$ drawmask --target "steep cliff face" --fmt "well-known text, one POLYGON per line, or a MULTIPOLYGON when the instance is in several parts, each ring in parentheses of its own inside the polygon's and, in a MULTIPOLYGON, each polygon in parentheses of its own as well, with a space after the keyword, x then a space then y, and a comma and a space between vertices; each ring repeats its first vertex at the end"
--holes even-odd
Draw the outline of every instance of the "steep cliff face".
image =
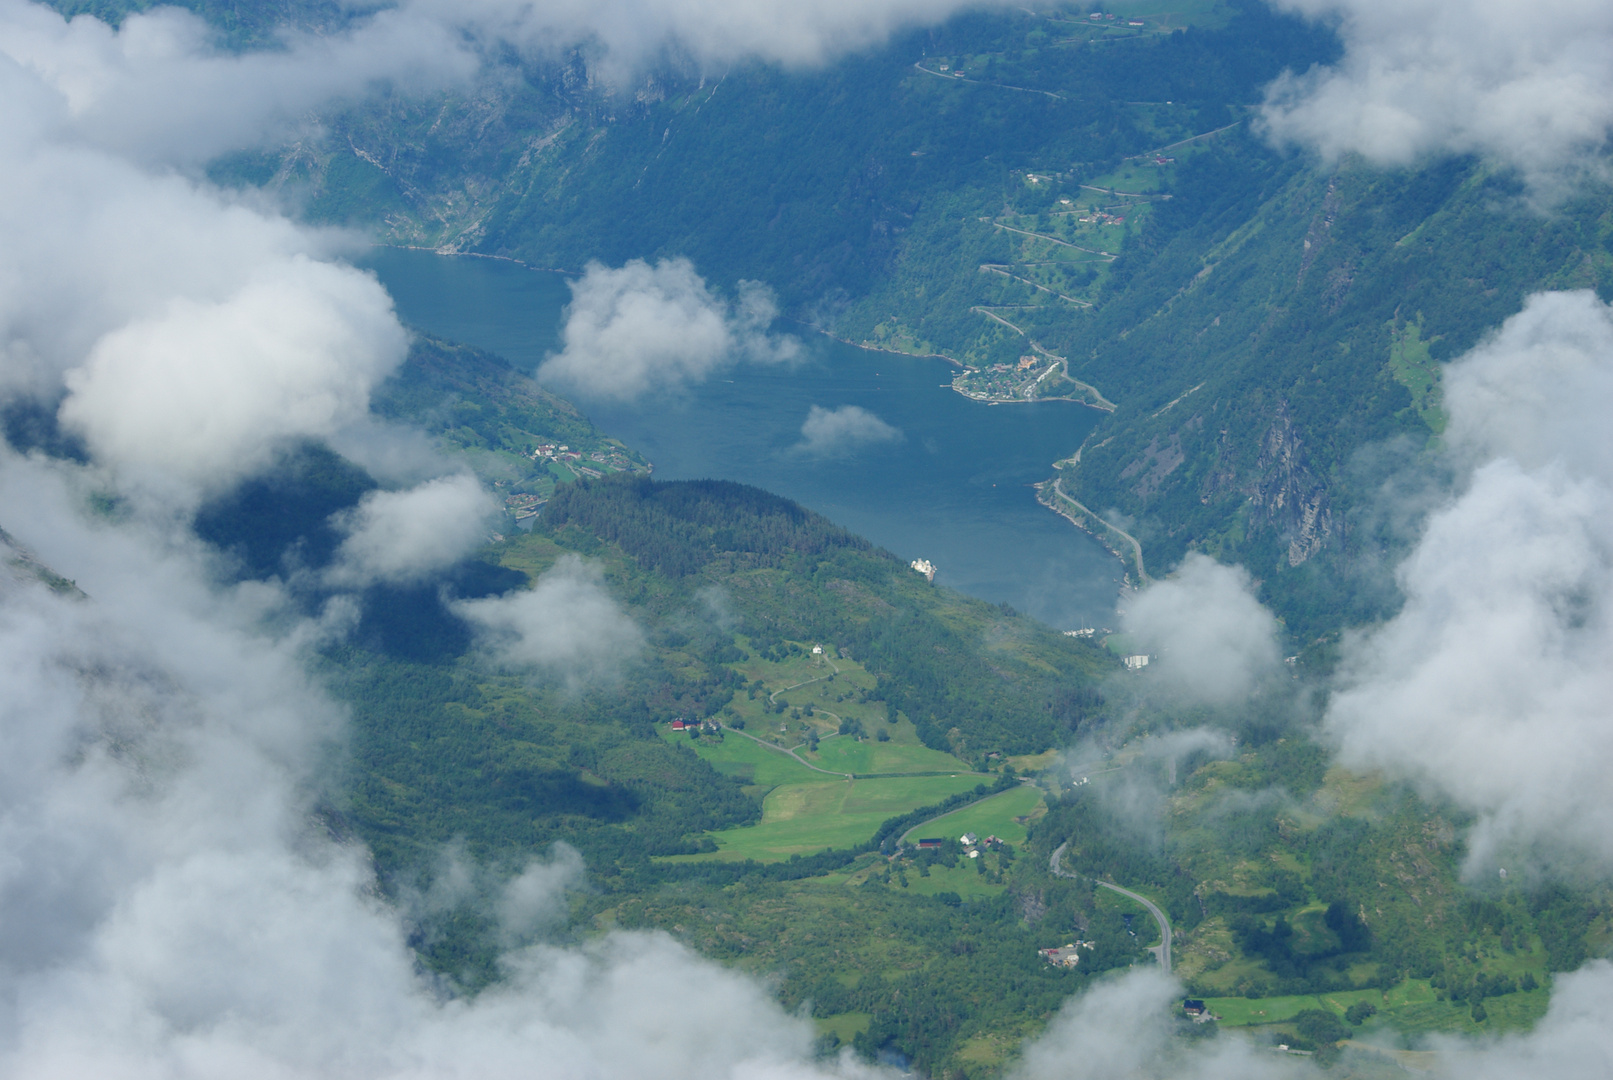
POLYGON ((1288 567, 1297 567, 1319 552, 1333 536, 1333 519, 1330 495, 1326 485, 1307 465, 1303 443, 1296 430, 1287 402, 1279 402, 1277 414, 1261 442, 1261 450, 1248 489, 1248 501, 1253 520, 1285 542, 1288 567))
POLYGON ((1041 339, 1071 357, 1071 372, 1103 389, 1119 408, 1094 431, 1076 470, 1065 470, 1065 490, 1088 505, 1125 514, 1155 570, 1165 572, 1194 548, 1246 565, 1296 634, 1308 639, 1374 614, 1393 599, 1393 584, 1380 580, 1398 539, 1356 537, 1349 524, 1367 518, 1379 484, 1356 477, 1396 446, 1420 454, 1442 430, 1439 369, 1520 308, 1530 292, 1581 287, 1613 294, 1613 244, 1603 224, 1613 212, 1613 189, 1594 188, 1546 216, 1525 206, 1512 179, 1472 160, 1449 160, 1418 170, 1387 172, 1349 161, 1328 172, 1274 157, 1253 141, 1226 145, 1183 171, 1172 204, 1116 265, 1119 287, 1066 337, 1041 339), (1189 409, 1204 422, 1193 430, 1180 414, 1189 409))

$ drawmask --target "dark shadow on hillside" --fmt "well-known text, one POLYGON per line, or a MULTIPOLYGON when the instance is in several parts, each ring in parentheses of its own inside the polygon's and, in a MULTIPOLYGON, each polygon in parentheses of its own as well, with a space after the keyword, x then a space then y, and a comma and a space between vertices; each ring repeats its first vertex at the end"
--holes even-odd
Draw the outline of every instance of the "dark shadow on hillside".
POLYGON ((471 647, 472 629, 447 606, 448 598, 475 599, 496 595, 524 586, 527 579, 521 572, 479 561, 464 561, 443 574, 416 585, 372 585, 361 596, 363 611, 355 638, 362 647, 396 659, 430 663, 446 662, 462 655, 471 647))
POLYGON ((343 537, 330 525, 330 515, 355 505, 365 493, 379 486, 367 473, 322 445, 307 443, 282 453, 268 469, 241 482, 233 489, 204 503, 195 516, 193 528, 201 538, 237 557, 239 579, 264 579, 294 568, 321 569, 330 562, 343 537))

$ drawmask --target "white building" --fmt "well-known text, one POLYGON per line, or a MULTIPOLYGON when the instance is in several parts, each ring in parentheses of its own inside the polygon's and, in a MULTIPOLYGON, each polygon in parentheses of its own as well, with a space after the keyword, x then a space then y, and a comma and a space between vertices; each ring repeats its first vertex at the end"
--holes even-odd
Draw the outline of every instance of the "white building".
POLYGON ((1123 664, 1129 670, 1135 671, 1147 666, 1149 662, 1149 656, 1146 654, 1134 654, 1123 657, 1123 664))

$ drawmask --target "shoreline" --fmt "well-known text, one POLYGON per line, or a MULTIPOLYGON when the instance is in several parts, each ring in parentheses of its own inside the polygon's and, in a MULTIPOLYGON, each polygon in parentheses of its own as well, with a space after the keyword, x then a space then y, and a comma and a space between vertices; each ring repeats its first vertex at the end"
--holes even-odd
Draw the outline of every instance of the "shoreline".
MULTIPOLYGON (((1066 367, 1062 376, 1100 399, 1095 403, 1085 394, 1078 396, 1068 394, 1038 398, 999 397, 971 392, 958 387, 955 380, 949 384, 952 390, 969 400, 990 405, 1013 404, 1032 404, 1040 402, 1067 401, 1102 412, 1112 413, 1115 407, 1103 399, 1097 388, 1070 378, 1066 367)), ((369 245, 373 248, 427 252, 442 257, 467 257, 509 262, 531 271, 575 277, 579 272, 561 268, 537 266, 509 256, 467 251, 454 251, 423 245, 378 242, 369 245)), ((786 315, 784 319, 835 341, 861 350, 915 358, 940 360, 952 366, 959 374, 972 370, 959 360, 941 353, 909 352, 851 340, 786 315)), ((1051 357, 1033 342, 1031 347, 1051 357)))
POLYGON ((510 262, 525 269, 537 272, 555 273, 565 276, 577 276, 579 272, 559 268, 538 266, 526 263, 514 257, 467 251, 453 251, 422 245, 415 245, 376 242, 369 245, 373 248, 385 248, 389 249, 427 252, 442 257, 468 257, 510 262))
MULTIPOLYGON (((1069 394, 1037 398, 1001 397, 967 391, 957 386, 955 375, 949 386, 954 392, 970 400, 990 405, 1011 404, 1032 404, 1055 401, 1067 401, 1105 413, 1112 413, 1116 407, 1093 402, 1084 395, 1079 397, 1069 394)), ((945 354, 909 352, 851 340, 803 323, 798 323, 832 340, 861 350, 914 358, 942 360, 957 369, 959 374, 973 370, 967 365, 945 354)), ((1104 400, 1096 388, 1071 378, 1065 369, 1062 376, 1104 400)))
POLYGON ((1039 503, 1070 522, 1077 528, 1091 536, 1128 568, 1123 589, 1131 589, 1131 571, 1135 569, 1141 586, 1152 582, 1146 572, 1140 543, 1133 537, 1104 521, 1085 506, 1058 489, 1059 479, 1055 477, 1035 485, 1039 503), (1070 503, 1084 514, 1102 524, 1101 532, 1060 504, 1060 500, 1070 503), (1118 549, 1110 538, 1117 533, 1132 545, 1130 557, 1118 549))

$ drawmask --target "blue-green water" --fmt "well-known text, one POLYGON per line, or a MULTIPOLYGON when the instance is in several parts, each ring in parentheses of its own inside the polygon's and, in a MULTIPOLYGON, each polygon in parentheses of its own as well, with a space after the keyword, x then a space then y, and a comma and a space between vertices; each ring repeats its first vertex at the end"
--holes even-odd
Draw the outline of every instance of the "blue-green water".
MULTIPOLYGON (((1003 602, 1063 629, 1111 622, 1122 568, 1101 546, 1037 503, 1031 485, 1049 476, 1051 463, 1072 453, 1101 415, 1068 402, 989 406, 970 401, 947 388, 951 369, 942 361, 861 350, 815 334, 804 334, 806 359, 791 367, 736 366, 676 396, 656 395, 630 405, 575 399, 597 426, 648 456, 661 479, 720 478, 745 482, 790 497, 909 560, 923 556, 938 565, 937 581, 992 602, 1003 602), (813 404, 830 410, 850 404, 868 410, 903 433, 898 442, 869 445, 827 458, 801 453, 802 426, 813 404)), ((502 261, 378 248, 366 262, 389 288, 405 321, 440 336, 497 352, 529 372, 556 346, 559 322, 570 292, 563 277, 502 261)))

